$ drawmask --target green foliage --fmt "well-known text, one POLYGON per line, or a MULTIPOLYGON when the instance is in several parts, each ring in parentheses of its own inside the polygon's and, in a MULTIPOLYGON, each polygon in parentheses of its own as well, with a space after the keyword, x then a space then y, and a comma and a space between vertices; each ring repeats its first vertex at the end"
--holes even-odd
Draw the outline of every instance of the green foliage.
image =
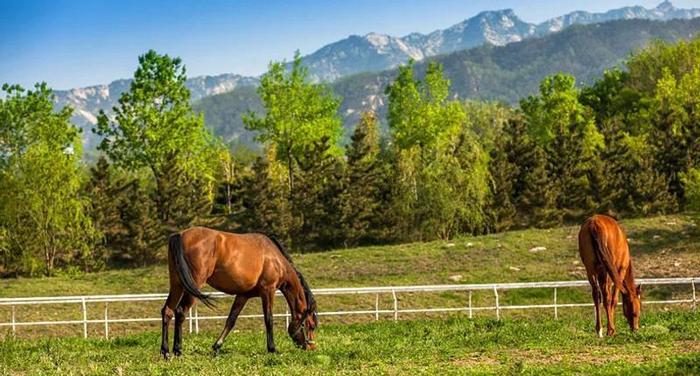
POLYGON ((293 190, 295 165, 309 147, 325 139, 329 146, 327 153, 331 155, 338 155, 341 151, 338 142, 342 134, 340 120, 338 113, 339 101, 326 86, 310 83, 307 69, 301 65, 301 56, 297 50, 290 72, 287 72, 284 62, 271 63, 267 72, 262 77, 258 92, 266 112, 263 118, 254 112, 250 112, 242 118, 247 130, 258 132, 257 140, 274 145, 278 159, 287 166, 290 192, 293 190))
POLYGON ((69 122, 70 108, 54 112, 50 96, 51 91, 43 84, 37 84, 34 91, 25 91, 18 86, 3 86, 7 98, 0 100, 0 140, 2 160, 0 172, 0 225, 3 235, 3 267, 5 272, 17 274, 35 274, 41 270, 46 275, 52 274, 57 261, 69 263, 71 259, 87 260, 81 264, 86 265, 91 259, 96 235, 88 214, 88 203, 80 194, 84 177, 79 164, 81 152, 78 129, 69 122))
POLYGON ((396 80, 388 86, 386 92, 389 101, 388 112, 388 119, 394 142, 402 149, 409 149, 416 146, 423 152, 442 147, 447 143, 452 142, 460 127, 465 121, 465 114, 458 102, 448 100, 450 82, 444 77, 442 65, 436 64, 429 64, 424 81, 418 81, 414 79, 413 62, 409 61, 408 65, 400 67, 396 80))
POLYGON ((366 112, 362 117, 360 122, 356 127, 347 150, 347 164, 345 178, 345 189, 341 196, 342 206, 340 223, 344 237, 344 245, 353 246, 380 242, 387 238, 388 227, 384 213, 387 209, 385 203, 389 174, 387 170, 388 166, 381 153, 378 120, 373 112, 366 112))
POLYGON ((449 81, 444 78, 442 67, 436 64, 429 65, 424 82, 414 79, 413 63, 409 62, 407 66, 400 68, 397 80, 387 88, 389 114, 388 119, 397 153, 396 166, 399 176, 394 180, 399 185, 393 195, 394 207, 400 214, 395 218, 403 218, 404 224, 399 226, 409 238, 418 239, 447 238, 464 231, 483 231, 485 221, 483 211, 488 192, 488 180, 487 155, 477 141, 473 131, 467 124, 464 108, 458 101, 448 100, 449 81))
POLYGON ((560 222, 569 219, 580 220, 598 210, 597 190, 596 182, 600 181, 599 160, 599 153, 604 144, 604 139, 596 127, 593 113, 579 101, 579 92, 576 88, 574 78, 568 75, 558 74, 545 78, 541 83, 539 95, 529 97, 520 103, 528 125, 528 132, 533 141, 547 153, 548 162, 547 173, 552 182, 552 186, 556 193, 556 206, 559 212, 556 221, 560 222))
POLYGON ((274 149, 269 149, 265 156, 258 157, 249 171, 243 171, 238 177, 233 187, 235 193, 234 198, 232 215, 236 228, 241 231, 252 232, 259 231, 276 235, 286 244, 291 244, 291 235, 299 225, 298 218, 293 216, 288 194, 288 187, 284 168, 276 159, 274 149))
POLYGON ((680 175, 685 188, 685 192, 687 203, 687 207, 692 210, 700 210, 700 169, 692 168, 687 173, 680 175))
POLYGON ((156 205, 160 220, 166 222, 173 220, 183 223, 189 222, 186 218, 174 219, 168 211, 167 181, 178 178, 166 174, 177 172, 183 180, 188 178, 210 182, 201 186, 200 198, 210 196, 218 146, 204 126, 202 117, 195 115, 189 102, 190 94, 185 85, 185 69, 180 59, 158 54, 151 50, 139 57, 139 64, 129 90, 123 93, 119 100, 119 106, 114 108, 114 116, 111 120, 104 112, 100 114, 95 132, 104 138, 99 147, 118 166, 134 173, 145 167, 151 172, 155 181, 157 194, 156 205))

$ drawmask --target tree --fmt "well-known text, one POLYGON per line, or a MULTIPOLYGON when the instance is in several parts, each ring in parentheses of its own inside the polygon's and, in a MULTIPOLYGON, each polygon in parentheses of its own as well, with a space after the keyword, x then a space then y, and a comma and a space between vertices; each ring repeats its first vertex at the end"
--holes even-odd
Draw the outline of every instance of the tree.
POLYGON ((529 136, 527 124, 521 115, 517 115, 510 119, 504 128, 504 149, 506 153, 507 163, 515 167, 513 172, 511 200, 517 211, 517 218, 513 220, 513 225, 521 228, 526 226, 547 227, 557 222, 555 201, 559 194, 548 174, 547 169, 548 165, 546 153, 529 136))
POLYGON ((124 231, 120 209, 128 199, 126 193, 128 186, 128 181, 111 166, 105 157, 101 156, 95 165, 90 168, 90 175, 84 190, 91 203, 89 213, 95 230, 100 234, 100 238, 95 247, 95 252, 101 262, 112 257, 119 237, 124 231))
POLYGON ((562 219, 578 220, 597 211, 597 190, 595 184, 601 178, 596 175, 599 171, 599 153, 604 144, 604 139, 596 127, 592 111, 581 104, 579 100, 579 93, 575 86, 575 81, 572 76, 560 74, 544 78, 541 84, 539 95, 529 97, 520 103, 528 124, 528 132, 537 145, 546 152, 548 160, 547 172, 557 191, 556 205, 562 219))
POLYGON ((172 167, 174 163, 178 168, 177 172, 183 174, 183 179, 199 179, 209 182, 201 186, 200 197, 210 197, 216 158, 219 147, 209 132, 205 129, 202 116, 194 113, 190 104, 190 94, 185 85, 186 78, 185 69, 180 59, 158 54, 151 50, 139 57, 139 64, 129 90, 121 95, 118 106, 114 107, 113 118, 101 111, 95 132, 104 138, 99 147, 116 165, 132 172, 145 168, 149 170, 154 179, 158 199, 155 203, 158 217, 162 222, 179 221, 179 218, 168 218, 172 211, 168 210, 172 196, 164 194, 166 182, 174 178, 167 175, 168 171, 173 172, 172 167))
POLYGON ((665 68, 662 77, 657 84, 650 116, 652 120, 651 140, 656 150, 656 156, 661 171, 669 183, 669 189, 678 199, 680 203, 684 204, 684 191, 681 176, 691 169, 700 166, 700 101, 696 95, 700 90, 700 68, 697 67, 677 80, 669 69, 665 68))
POLYGON ((0 222, 6 246, 5 268, 16 273, 34 274, 42 264, 44 274, 51 276, 58 260, 68 260, 72 258, 89 259, 96 236, 90 219, 87 213, 87 201, 80 195, 84 176, 79 164, 81 153, 79 130, 69 122, 71 110, 65 108, 54 113, 50 89, 44 84, 37 84, 34 91, 24 91, 21 87, 4 85, 5 99, 0 99, 0 125, 2 165, 0 171, 0 222))
POLYGON ((264 117, 250 111, 243 119, 246 129, 259 132, 257 139, 264 143, 271 143, 276 151, 276 158, 287 166, 289 194, 294 192, 294 173, 297 162, 309 147, 320 140, 327 139, 330 146, 327 152, 332 155, 339 155, 341 150, 338 144, 342 131, 338 110, 340 102, 326 86, 310 83, 307 69, 303 67, 300 53, 297 51, 289 72, 283 62, 274 62, 270 64, 267 72, 262 76, 260 85, 257 90, 266 111, 264 117))
POLYGON ((365 112, 351 137, 351 143, 347 149, 347 165, 345 177, 345 188, 342 198, 342 215, 341 224, 346 246, 353 246, 365 243, 380 242, 384 237, 384 232, 386 228, 386 219, 382 212, 384 204, 388 171, 381 155, 381 151, 378 120, 373 112, 365 112))
POLYGON ((137 175, 132 177, 124 192, 127 199, 120 204, 120 216, 124 230, 117 235, 111 257, 112 262, 119 264, 126 264, 143 266, 162 260, 163 240, 163 224, 158 218, 156 202, 153 197, 150 179, 137 175))
POLYGON ((514 226, 516 220, 517 210, 513 201, 514 189, 514 184, 518 175, 518 166, 511 162, 508 157, 510 140, 506 140, 505 135, 501 134, 501 137, 495 137, 495 143, 490 153, 489 168, 489 172, 491 187, 491 193, 488 210, 490 215, 493 229, 497 232, 504 231, 514 226))
POLYGON ((414 79, 413 61, 409 61, 407 65, 399 67, 398 77, 385 89, 389 100, 388 111, 388 119, 393 141, 402 149, 419 148, 421 155, 452 141, 459 132, 466 119, 464 109, 457 101, 448 101, 450 81, 444 78, 442 66, 433 62, 429 64, 423 83, 414 79))
POLYGON ((276 235, 287 244, 292 244, 291 234, 300 226, 298 217, 293 216, 291 205, 287 192, 286 170, 276 159, 276 152, 273 148, 269 148, 264 156, 258 157, 251 167, 251 171, 242 175, 235 189, 233 208, 234 217, 239 223, 238 227, 241 231, 250 232, 260 231, 276 235))
POLYGON ((428 67, 424 81, 416 81, 413 72, 413 62, 401 67, 397 78, 386 90, 389 101, 389 126, 396 149, 395 168, 398 174, 395 184, 402 184, 394 190, 394 207, 397 212, 396 217, 408 216, 411 220, 400 220, 409 239, 421 239, 438 237, 447 238, 459 232, 478 230, 484 223, 483 207, 488 191, 487 155, 475 139, 474 130, 467 125, 464 107, 457 101, 448 99, 450 82, 444 78, 441 66, 432 62, 428 67))

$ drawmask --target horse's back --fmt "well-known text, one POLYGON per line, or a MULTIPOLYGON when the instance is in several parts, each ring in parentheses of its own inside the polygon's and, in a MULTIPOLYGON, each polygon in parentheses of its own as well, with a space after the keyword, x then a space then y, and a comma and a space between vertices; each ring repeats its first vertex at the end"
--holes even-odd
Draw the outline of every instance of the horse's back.
POLYGON ((600 239, 609 252, 613 262, 618 266, 626 266, 629 262, 629 249, 625 233, 614 218, 604 215, 594 215, 586 220, 579 231, 579 250, 581 258, 589 274, 603 270, 602 260, 600 260, 594 248, 596 246, 594 243, 596 238, 600 239))
POLYGON ((185 246, 185 253, 192 269, 197 271, 197 274, 205 276, 205 281, 218 290, 233 294, 249 291, 255 287, 269 264, 278 255, 272 243, 265 235, 256 233, 248 233, 242 234, 219 231, 203 227, 193 227, 182 232, 183 242, 185 246))

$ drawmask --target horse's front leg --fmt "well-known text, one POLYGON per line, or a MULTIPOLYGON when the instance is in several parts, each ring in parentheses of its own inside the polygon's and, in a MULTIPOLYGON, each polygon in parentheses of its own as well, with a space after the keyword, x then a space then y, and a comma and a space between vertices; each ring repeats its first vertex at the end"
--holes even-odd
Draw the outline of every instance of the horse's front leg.
POLYGON ((273 314, 272 309, 275 290, 264 291, 261 295, 262 305, 267 337, 267 348, 268 352, 272 353, 276 352, 274 341, 273 332, 273 314))
POLYGON ((225 339, 229 333, 235 325, 237 318, 248 300, 248 297, 240 294, 237 294, 231 308, 223 330, 219 337, 213 345, 212 348, 217 355, 222 346, 225 339))

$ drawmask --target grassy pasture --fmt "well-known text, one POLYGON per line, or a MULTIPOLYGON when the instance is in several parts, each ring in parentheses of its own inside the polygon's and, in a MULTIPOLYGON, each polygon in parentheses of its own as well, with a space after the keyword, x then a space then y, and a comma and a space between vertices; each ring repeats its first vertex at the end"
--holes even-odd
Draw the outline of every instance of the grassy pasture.
MULTIPOLYGON (((314 354, 295 351, 283 331, 284 319, 276 319, 279 355, 265 355, 261 319, 240 319, 237 332, 229 338, 224 356, 212 359, 208 351, 224 320, 201 321, 201 334, 186 334, 186 357, 169 364, 158 361, 158 323, 110 324, 110 340, 103 340, 103 324, 89 325, 90 340, 82 340, 82 326, 23 327, 18 330, 19 339, 11 340, 9 327, 0 329, 0 373, 124 374, 165 373, 186 374, 198 369, 207 374, 248 371, 253 374, 322 373, 374 373, 395 374, 444 371, 448 373, 523 373, 674 374, 697 373, 700 349, 698 316, 686 307, 646 306, 640 334, 631 336, 618 312, 618 338, 598 340, 594 338, 590 308, 560 308, 558 321, 553 320, 553 310, 502 311, 503 320, 497 322, 493 311, 475 312, 475 320, 467 320, 464 314, 402 314, 399 322, 390 322, 391 314, 374 323, 372 315, 323 317, 322 349, 314 354)), ((322 253, 296 254, 294 260, 314 287, 367 286, 567 280, 585 279, 585 272, 577 257, 577 226, 543 230, 527 230, 433 242, 336 250, 322 253)), ((692 215, 671 215, 622 221, 628 233, 638 277, 671 277, 698 276, 700 265, 700 233, 692 215)), ((167 267, 159 265, 145 268, 29 279, 0 280, 0 297, 167 292, 167 267)), ((18 321, 38 320, 83 319, 79 304, 15 307, 18 321)), ((464 307, 467 303, 467 293, 445 293, 399 294, 399 307, 464 307)), ((374 295, 318 296, 320 310, 374 309, 374 295)), ((162 301, 142 303, 109 303, 110 318, 159 317, 162 301)), ((552 302, 552 289, 500 292, 500 303, 506 305, 552 302)), ((645 288, 645 299, 688 298, 690 287, 645 288)), ((559 289, 559 303, 590 301, 588 288, 559 289)), ((494 305, 493 292, 474 292, 474 306, 494 305)), ((88 319, 102 319, 104 305, 88 305, 88 319)), ((242 313, 259 313, 260 302, 253 299, 242 313)), ((379 296, 380 308, 390 309, 393 303, 390 295, 379 296)), ((225 315, 232 299, 225 299, 216 308, 216 314, 225 315)), ((0 321, 10 321, 10 307, 0 307, 0 321)), ((277 299, 275 312, 284 312, 283 300, 277 299)), ((213 313, 207 308, 200 306, 200 315, 213 313)))
POLYGON ((642 329, 634 335, 628 331, 622 319, 618 320, 619 334, 611 338, 598 339, 593 332, 590 318, 586 315, 574 315, 557 321, 550 318, 510 319, 497 320, 486 318, 468 319, 463 316, 393 322, 383 321, 349 324, 325 324, 319 330, 319 350, 311 352, 298 351, 282 332, 277 332, 276 341, 279 353, 267 354, 262 330, 245 330, 232 333, 218 357, 213 357, 210 348, 217 333, 207 332, 184 337, 184 356, 169 362, 161 360, 159 354, 159 335, 157 331, 149 331, 108 340, 98 339, 63 338, 28 340, 0 339, 0 374, 94 374, 117 375, 148 374, 243 374, 258 375, 387 374, 496 374, 675 375, 700 373, 700 315, 687 311, 647 313, 642 329))
MULTIPOLYGON (((476 237, 462 237, 455 240, 337 250, 323 253, 295 254, 295 261, 314 287, 368 286, 568 280, 586 279, 577 251, 577 226, 569 226, 555 229, 515 231, 476 237), (534 247, 546 247, 536 252, 534 247)), ((700 269, 700 235, 693 216, 673 215, 622 221, 629 235, 637 273, 641 277, 668 277, 697 276, 700 269)), ((0 280, 0 297, 44 296, 94 294, 145 293, 167 292, 167 269, 164 264, 150 267, 126 270, 113 270, 90 274, 64 275, 48 278, 0 280)), ((68 319, 82 320, 82 313, 78 303, 46 306, 16 306, 16 316, 19 321, 68 319)), ((400 308, 437 307, 464 307, 467 303, 466 293, 442 293, 399 294, 400 308)), ((374 309, 375 295, 319 296, 321 311, 348 309, 374 309)), ((110 318, 159 317, 162 301, 140 303, 110 303, 109 310, 110 318)), ((551 303, 552 289, 508 291, 500 294, 501 304, 551 303)), ((78 325, 57 327, 26 327, 19 329, 22 337, 57 335, 82 335, 82 328, 78 325)), ((688 298, 690 291, 688 286, 679 287, 645 288, 646 299, 678 297, 688 298)), ((121 335, 157 328, 158 323, 110 324, 110 334, 121 335)), ((558 290, 558 302, 589 302, 588 288, 558 290)), ((473 305, 494 305, 493 292, 474 292, 473 305)), ((88 306, 89 319, 103 319, 104 305, 92 304, 88 306)), ((327 322, 353 322, 368 320, 369 316, 323 318, 327 322)), ((232 299, 222 300, 214 313, 226 316, 232 299)), ((526 314, 551 315, 552 312, 519 312, 507 311, 504 317, 519 317, 526 314)), ((261 319, 241 320, 241 327, 261 328, 261 319)), ((390 295, 380 295, 380 308, 391 309, 393 302, 390 295)), ((204 330, 219 330, 221 320, 201 322, 204 330)), ((252 300, 243 314, 259 313, 259 301, 252 300)), ((103 324, 89 325, 90 336, 103 335, 103 324)), ((10 307, 0 307, 0 321, 10 321, 10 307)), ((284 301, 278 298, 275 307, 276 312, 284 312, 284 301)), ((213 314, 207 307, 199 306, 201 315, 213 314)), ((494 312, 482 311, 478 315, 482 317, 494 317, 494 312)), ((9 334, 9 328, 1 328, 0 337, 9 334)), ((420 318, 426 315, 403 315, 402 318, 420 318)), ((565 315, 577 309, 561 309, 560 314, 565 315)))

